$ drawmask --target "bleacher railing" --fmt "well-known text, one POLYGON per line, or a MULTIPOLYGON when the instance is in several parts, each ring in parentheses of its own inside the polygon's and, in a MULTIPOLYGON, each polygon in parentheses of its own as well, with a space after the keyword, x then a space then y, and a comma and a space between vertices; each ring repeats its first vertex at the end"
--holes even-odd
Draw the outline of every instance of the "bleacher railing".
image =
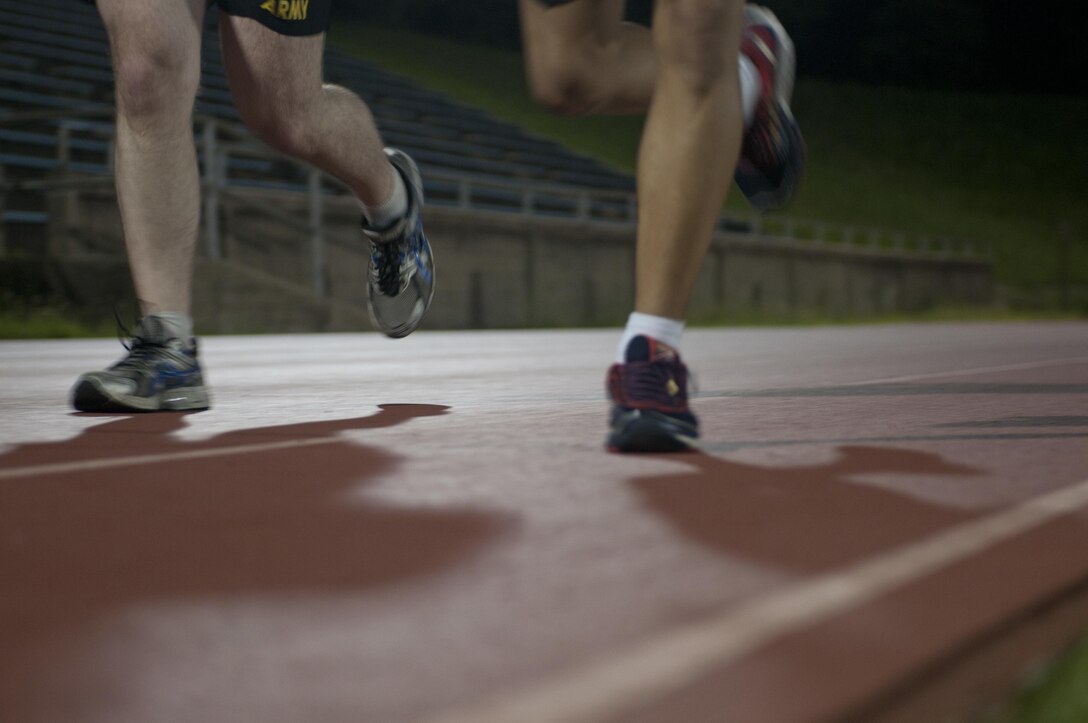
MULTIPOLYGON (((242 125, 199 114, 193 127, 201 166, 203 229, 203 251, 210 259, 224 258, 220 208, 225 204, 255 210, 307 236, 312 292, 325 298, 326 204, 354 201, 344 184, 300 161, 278 153, 256 141, 242 125), (294 193, 305 199, 303 215, 260 202, 262 189, 294 193), (275 163, 291 172, 262 178, 253 171, 275 163)), ((636 196, 630 192, 539 183, 522 179, 494 178, 423 166, 428 204, 471 211, 516 214, 583 224, 635 225, 637 216, 636 196)), ((778 215, 763 217, 754 214, 742 217, 723 214, 717 228, 722 240, 811 245, 858 253, 922 255, 947 259, 988 260, 992 255, 991 245, 984 242, 822 222, 778 215)), ((48 110, 0 115, 0 129, 50 120, 56 122, 56 162, 47 176, 1 183, 5 195, 12 190, 47 191, 98 188, 112 184, 112 135, 104 138, 107 150, 101 164, 71 163, 73 131, 85 131, 113 115, 110 109, 97 106, 75 115, 71 110, 48 110)), ((0 197, 0 210, 7 208, 0 197)))

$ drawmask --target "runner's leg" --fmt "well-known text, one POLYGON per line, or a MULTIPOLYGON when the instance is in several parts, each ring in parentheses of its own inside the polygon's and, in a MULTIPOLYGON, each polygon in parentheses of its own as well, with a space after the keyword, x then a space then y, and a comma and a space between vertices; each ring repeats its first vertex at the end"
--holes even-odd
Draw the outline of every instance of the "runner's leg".
POLYGON ((316 166, 346 183, 366 206, 377 206, 388 200, 394 188, 395 171, 383 151, 383 143, 370 110, 356 94, 344 88, 323 82, 322 63, 325 35, 289 36, 277 34, 250 18, 224 15, 221 22, 224 60, 231 89, 241 118, 252 131, 272 147, 316 166))
POLYGON ((531 91, 538 102, 556 112, 573 115, 608 113, 636 114, 646 112, 654 86, 654 53, 649 29, 634 23, 623 22, 625 0, 579 0, 551 9, 536 0, 519 0, 526 71, 531 91))
POLYGON ((409 334, 421 323, 434 295, 434 256, 422 228, 423 188, 418 166, 404 152, 385 148, 370 110, 359 97, 347 89, 323 82, 322 65, 325 34, 281 36, 248 17, 228 16, 222 20, 221 31, 227 73, 241 118, 257 135, 274 148, 308 162, 343 181, 353 190, 363 207, 362 233, 369 245, 368 274, 368 310, 376 327, 393 338, 409 334))
POLYGON ((657 0, 652 31, 658 66, 652 103, 648 113, 639 152, 637 174, 639 205, 636 265, 636 312, 675 319, 683 318, 739 155, 743 126, 737 65, 744 4, 738 0, 657 0))
POLYGON ((117 106, 115 176, 125 241, 135 288, 143 314, 167 311, 185 314, 190 313, 193 255, 199 225, 200 187, 192 130, 192 109, 199 81, 201 29, 205 5, 204 0, 164 0, 152 4, 141 0, 98 0, 97 4, 109 36, 115 71, 115 90, 117 106))

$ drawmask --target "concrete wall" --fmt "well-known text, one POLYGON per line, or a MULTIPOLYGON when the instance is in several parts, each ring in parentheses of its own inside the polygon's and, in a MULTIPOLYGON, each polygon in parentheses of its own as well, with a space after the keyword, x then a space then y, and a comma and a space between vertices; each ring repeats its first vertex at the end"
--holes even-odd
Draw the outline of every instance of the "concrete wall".
MULTIPOLYGON (((424 328, 494 328, 535 326, 601 326, 621 324, 633 305, 634 229, 629 226, 472 211, 433 206, 426 210, 426 226, 437 264, 436 296, 424 328)), ((328 298, 314 296, 314 267, 305 209, 299 195, 267 193, 240 204, 226 202, 221 206, 221 260, 199 259, 194 282, 195 315, 204 332, 340 330, 371 328, 365 311, 367 249, 358 231, 358 208, 350 201, 330 199, 325 206, 324 266, 320 278, 328 298), (283 212, 294 213, 299 221, 285 223, 283 212)), ((992 269, 986 261, 954 259, 843 245, 721 234, 713 241, 691 301, 690 317, 707 320, 752 312, 779 315, 814 312, 839 316, 916 311, 939 305, 988 305, 995 299, 992 269)), ((100 192, 88 194, 74 209, 67 198, 68 216, 57 212, 48 248, 61 253, 41 258, 43 276, 57 298, 94 312, 132 300, 131 285, 125 283, 123 248, 109 232, 118 228, 115 204, 105 203, 100 192)), ((30 273, 24 259, 22 274, 30 273)))

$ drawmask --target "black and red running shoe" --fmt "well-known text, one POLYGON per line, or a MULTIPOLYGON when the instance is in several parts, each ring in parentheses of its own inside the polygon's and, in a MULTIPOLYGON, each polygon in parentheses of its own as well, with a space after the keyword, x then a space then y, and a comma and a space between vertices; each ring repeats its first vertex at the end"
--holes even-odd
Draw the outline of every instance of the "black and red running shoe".
POLYGON ((795 78, 795 53, 793 43, 773 12, 761 6, 749 4, 745 6, 745 24, 740 52, 748 58, 758 71, 762 82, 762 92, 751 124, 744 135, 740 157, 734 176, 736 183, 750 204, 760 212, 783 208, 791 201, 803 174, 806 152, 801 132, 789 106, 795 78))
POLYGON ((607 385, 612 406, 607 447, 612 452, 678 452, 692 449, 698 436, 698 421, 689 409, 687 393, 688 373, 677 352, 669 346, 646 336, 636 336, 629 343, 625 352, 625 362, 614 364, 609 371, 607 385))

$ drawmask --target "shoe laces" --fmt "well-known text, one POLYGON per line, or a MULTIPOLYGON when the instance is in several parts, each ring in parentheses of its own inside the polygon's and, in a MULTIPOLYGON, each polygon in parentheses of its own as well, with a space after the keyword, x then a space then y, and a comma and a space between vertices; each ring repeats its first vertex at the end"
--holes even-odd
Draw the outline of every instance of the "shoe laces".
POLYGON ((392 296, 399 294, 402 289, 402 278, 404 274, 405 261, 407 257, 408 245, 404 242, 375 243, 372 246, 370 275, 372 283, 385 295, 392 296))
POLYGON ((110 370, 128 370, 140 372, 153 369, 155 359, 162 356, 164 350, 169 349, 168 345, 158 340, 150 339, 129 328, 124 322, 118 312, 114 309, 115 318, 117 326, 118 340, 128 353, 120 360, 112 366, 110 370))
POLYGON ((400 222, 404 228, 389 240, 381 240, 371 239, 371 254, 370 275, 371 281, 384 295, 395 296, 406 288, 417 267, 413 256, 420 245, 419 240, 421 229, 417 220, 412 227, 407 224, 414 219, 407 217, 400 222))
POLYGON ((623 406, 650 407, 670 412, 687 412, 689 376, 686 365, 678 360, 655 359, 646 361, 636 361, 613 365, 610 371, 608 382, 609 393, 614 402, 623 406))
POLYGON ((133 337, 131 345, 124 344, 129 353, 110 368, 115 371, 128 370, 141 372, 152 370, 155 366, 154 362, 157 357, 161 357, 162 345, 151 343, 137 337, 133 337))

